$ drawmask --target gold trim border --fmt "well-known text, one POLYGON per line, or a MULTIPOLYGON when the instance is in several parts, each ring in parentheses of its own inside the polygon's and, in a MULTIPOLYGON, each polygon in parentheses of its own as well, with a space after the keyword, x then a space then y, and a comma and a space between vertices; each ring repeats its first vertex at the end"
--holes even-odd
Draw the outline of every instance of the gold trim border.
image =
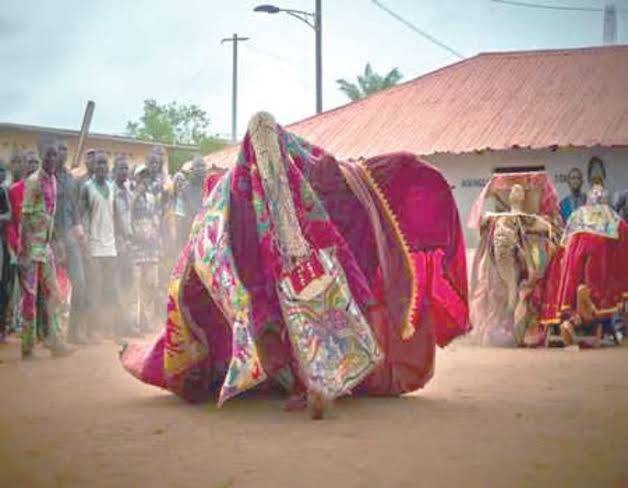
POLYGON ((369 169, 362 158, 357 163, 359 167, 363 170, 366 177, 367 184, 371 187, 383 209, 385 214, 402 249, 405 261, 410 273, 411 282, 410 301, 408 310, 405 321, 401 328, 401 336, 403 340, 408 340, 415 334, 415 327, 413 323, 416 317, 416 309, 418 296, 418 290, 416 273, 409 246, 400 228, 398 218, 391 208, 389 203, 378 183, 374 179, 369 169))

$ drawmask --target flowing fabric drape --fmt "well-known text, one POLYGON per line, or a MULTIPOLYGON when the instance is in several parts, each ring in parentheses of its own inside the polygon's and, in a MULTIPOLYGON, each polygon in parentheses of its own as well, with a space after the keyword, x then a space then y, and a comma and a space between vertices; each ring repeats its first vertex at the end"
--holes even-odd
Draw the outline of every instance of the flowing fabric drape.
POLYGON ((436 344, 443 346, 469 330, 465 254, 465 247, 457 211, 449 186, 440 172, 407 153, 390 154, 366 160, 340 163, 320 148, 311 145, 276 126, 282 159, 299 228, 309 248, 316 252, 332 249, 337 264, 335 271, 344 300, 354 304, 356 321, 351 326, 329 314, 297 345, 276 285, 285 277, 285 265, 277 246, 278 232, 259 167, 259 161, 249 133, 245 136, 236 166, 211 184, 212 188, 194 222, 191 235, 175 267, 169 285, 168 317, 164 333, 151 345, 129 344, 120 355, 124 367, 140 380, 170 390, 192 402, 215 396, 220 404, 237 394, 265 383, 279 384, 287 391, 333 384, 334 395, 353 393, 388 395, 412 391, 423 386, 432 377, 436 344), (307 365, 297 347, 304 345, 315 359, 316 369, 307 365))

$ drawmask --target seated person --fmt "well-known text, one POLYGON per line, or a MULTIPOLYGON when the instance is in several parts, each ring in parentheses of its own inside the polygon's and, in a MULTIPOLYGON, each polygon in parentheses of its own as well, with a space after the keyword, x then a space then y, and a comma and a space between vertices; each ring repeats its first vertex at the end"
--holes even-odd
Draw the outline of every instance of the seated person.
POLYGON ((559 289, 559 297, 562 313, 561 334, 566 344, 577 344, 583 347, 601 347, 605 331, 616 337, 612 319, 624 310, 624 298, 628 289, 628 227, 618 214, 608 205, 608 194, 601 185, 595 184, 587 196, 587 204, 574 212, 567 223, 564 236, 565 252, 559 289))

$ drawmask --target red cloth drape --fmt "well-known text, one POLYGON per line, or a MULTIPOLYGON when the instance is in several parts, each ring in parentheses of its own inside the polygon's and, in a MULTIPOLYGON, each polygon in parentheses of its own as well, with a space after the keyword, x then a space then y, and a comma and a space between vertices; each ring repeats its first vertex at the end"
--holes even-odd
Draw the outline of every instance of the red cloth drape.
POLYGON ((541 303, 541 322, 546 323, 555 323, 576 312, 577 289, 581 285, 586 285, 591 293, 591 299, 602 315, 608 317, 628 298, 628 224, 622 222, 619 227, 619 239, 613 239, 589 233, 578 233, 571 236, 565 248, 560 248, 551 261, 546 275, 535 291, 535 299, 541 303))
POLYGON ((572 236, 567 244, 562 262, 561 277, 558 293, 558 300, 561 312, 575 310, 577 289, 579 285, 584 284, 589 288, 592 300, 596 307, 606 315, 611 314, 610 310, 622 303, 624 299, 628 299, 628 224, 622 222, 619 227, 619 239, 612 239, 588 233, 579 233, 572 236))

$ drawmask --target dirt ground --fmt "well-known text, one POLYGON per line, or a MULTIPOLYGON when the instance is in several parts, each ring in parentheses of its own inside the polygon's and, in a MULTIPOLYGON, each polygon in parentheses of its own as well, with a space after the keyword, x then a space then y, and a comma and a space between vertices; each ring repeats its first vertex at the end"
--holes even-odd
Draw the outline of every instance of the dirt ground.
POLYGON ((338 402, 329 421, 312 422, 302 413, 283 413, 281 397, 258 396, 234 400, 218 411, 214 406, 188 406, 171 394, 141 384, 120 368, 114 343, 85 347, 70 358, 50 359, 44 350, 37 351, 39 359, 25 363, 19 362, 17 342, 0 347, 0 487, 9 487, 274 487, 285 487, 552 486, 628 486, 628 346, 598 351, 481 349, 458 343, 439 353, 436 375, 426 389, 401 399, 346 399, 338 402))

